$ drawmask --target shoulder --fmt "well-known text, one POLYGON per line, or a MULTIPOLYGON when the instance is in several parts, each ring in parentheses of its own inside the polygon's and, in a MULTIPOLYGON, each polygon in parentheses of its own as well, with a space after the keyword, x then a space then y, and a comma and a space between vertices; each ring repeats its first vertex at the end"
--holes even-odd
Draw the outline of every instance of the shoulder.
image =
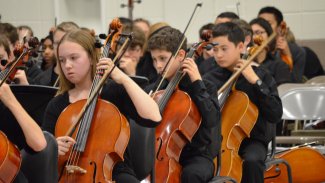
POLYGON ((265 77, 272 77, 268 70, 264 67, 258 67, 254 66, 252 67, 255 72, 261 79, 265 77))
POLYGON ((117 83, 111 79, 107 79, 105 85, 104 83, 103 88, 100 95, 101 95, 102 99, 109 101, 116 99, 118 97, 123 97, 121 96, 125 95, 125 90, 123 86, 123 85, 117 83))
POLYGON ((52 74, 53 68, 51 68, 53 67, 49 68, 46 70, 40 73, 36 76, 34 80, 35 82, 35 84, 44 85, 48 85, 46 84, 50 82, 50 79, 52 74))
POLYGON ((56 96, 49 102, 48 106, 48 110, 49 109, 62 108, 59 106, 63 106, 65 108, 68 104, 69 106, 69 97, 68 92, 66 92, 64 93, 56 96))
POLYGON ((288 43, 289 48, 293 55, 296 55, 300 53, 301 54, 305 54, 305 50, 301 47, 295 43, 288 43))
POLYGON ((202 77, 203 80, 206 80, 210 82, 217 83, 224 82, 228 80, 232 73, 229 71, 220 67, 215 67, 215 68, 204 74, 202 77))

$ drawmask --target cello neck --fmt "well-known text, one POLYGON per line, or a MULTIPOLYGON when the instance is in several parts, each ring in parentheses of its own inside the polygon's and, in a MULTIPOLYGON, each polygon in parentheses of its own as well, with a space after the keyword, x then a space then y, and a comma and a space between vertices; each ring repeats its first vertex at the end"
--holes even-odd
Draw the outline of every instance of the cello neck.
MULTIPOLYGON (((161 113, 162 112, 163 112, 166 105, 174 91, 177 87, 182 78, 183 78, 184 74, 179 67, 172 79, 167 86, 165 90, 165 92, 163 96, 159 101, 158 105, 161 113)), ((192 58, 194 55, 196 50, 201 43, 202 45, 201 41, 200 43, 197 43, 192 46, 186 55, 186 58, 192 58)))
POLYGON ((232 81, 232 82, 223 92, 218 95, 218 99, 220 108, 222 109, 224 105, 225 104, 228 97, 230 93, 235 82, 236 81, 232 81))

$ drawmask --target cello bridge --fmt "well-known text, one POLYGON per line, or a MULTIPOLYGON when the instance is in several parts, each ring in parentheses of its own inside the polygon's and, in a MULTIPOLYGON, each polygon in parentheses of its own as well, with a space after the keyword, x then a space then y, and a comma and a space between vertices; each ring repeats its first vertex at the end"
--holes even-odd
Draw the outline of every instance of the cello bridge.
POLYGON ((69 174, 78 173, 86 174, 88 172, 86 170, 78 166, 71 165, 67 165, 66 168, 66 169, 69 174))

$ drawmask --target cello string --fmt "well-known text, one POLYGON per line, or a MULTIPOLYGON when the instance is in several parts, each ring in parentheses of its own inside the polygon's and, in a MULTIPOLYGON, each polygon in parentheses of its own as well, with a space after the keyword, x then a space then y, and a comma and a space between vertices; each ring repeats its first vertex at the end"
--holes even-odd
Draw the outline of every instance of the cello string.
MULTIPOLYGON (((84 116, 79 128, 79 132, 80 132, 77 136, 77 140, 75 140, 79 143, 81 143, 85 140, 86 130, 88 129, 85 129, 87 124, 91 122, 90 116, 88 113, 88 111, 92 111, 94 108, 92 104, 91 103, 89 107, 87 110, 87 115, 84 116)), ((97 77, 100 75, 98 75, 100 71, 96 71, 96 74, 92 83, 89 96, 90 96, 95 87, 98 83, 98 81, 100 77, 97 77)), ((106 44, 103 49, 103 51, 101 55, 101 58, 108 54, 109 47, 110 46, 106 44)), ((74 159, 73 164, 77 164, 78 160, 79 162, 80 153, 82 152, 78 152, 74 157, 74 159)))
MULTIPOLYGON (((87 112, 85 112, 85 116, 84 116, 80 125, 77 137, 77 141, 78 145, 81 145, 81 143, 85 143, 87 136, 87 131, 91 130, 90 129, 90 124, 92 120, 92 115, 91 117, 90 112, 95 110, 96 105, 96 101, 94 99, 93 102, 92 102, 87 110, 87 112)), ((74 156, 73 155, 73 160, 72 164, 77 166, 82 152, 77 150, 76 151, 76 152, 74 156)), ((91 89, 90 94, 97 84, 100 78, 100 72, 102 71, 96 71, 96 73, 91 89)))
MULTIPOLYGON (((77 150, 79 145, 83 142, 85 134, 85 127, 87 123, 90 119, 90 117, 88 114, 84 116, 79 125, 79 130, 78 128, 76 143, 73 147, 71 152, 72 152, 69 157, 68 162, 69 162, 68 165, 77 165, 77 164, 79 160, 80 154, 80 153, 82 153, 77 150)), ((91 88, 91 91, 95 88, 96 84, 97 82, 98 84, 98 77, 95 77, 94 83, 93 81, 91 88)), ((103 52, 102 56, 108 53, 108 46, 105 46, 103 50, 103 52)), ((91 107, 90 105, 89 107, 91 107)))
MULTIPOLYGON (((82 145, 80 144, 83 143, 87 143, 83 141, 87 140, 86 139, 87 131, 89 131, 89 125, 87 124, 91 123, 91 118, 90 111, 94 111, 93 110, 95 106, 95 102, 93 101, 90 105, 81 121, 77 136, 76 143, 77 143, 77 147, 82 145)), ((76 166, 78 165, 79 159, 82 152, 77 149, 75 152, 76 152, 73 157, 73 161, 72 164, 76 166)), ((95 79, 92 85, 95 85, 96 81, 96 79, 95 79)), ((93 89, 93 86, 92 87, 93 89)))
POLYGON ((167 103, 171 94, 173 93, 175 88, 177 79, 176 79, 178 74, 176 74, 175 77, 173 77, 171 81, 167 86, 165 90, 165 94, 163 96, 159 101, 158 104, 160 109, 162 109, 167 103))
MULTIPOLYGON (((91 115, 88 114, 92 111, 95 111, 96 103, 96 102, 94 99, 92 103, 91 103, 87 112, 87 115, 85 115, 84 120, 83 130, 82 131, 79 140, 80 138, 79 142, 82 143, 82 142, 87 143, 83 141, 86 141, 87 136, 86 132, 90 130, 90 125, 87 125, 91 123, 92 119, 91 115)), ((74 164, 78 164, 81 153, 81 151, 78 151, 77 155, 76 155, 74 164)), ((94 83, 95 86, 96 84, 98 79, 97 78, 99 77, 96 77, 93 83, 94 83)))
MULTIPOLYGON (((110 70, 108 70, 106 69, 103 76, 99 75, 101 77, 96 77, 94 80, 95 89, 88 95, 90 95, 87 101, 91 106, 88 106, 89 109, 95 109, 98 96, 98 93, 104 83, 105 79, 106 78, 108 77, 115 67, 117 65, 113 65, 115 66, 110 70)), ((126 50, 126 49, 130 44, 130 35, 129 35, 120 49, 116 55, 113 61, 114 64, 120 57, 121 53, 124 54, 126 50)), ((81 133, 80 138, 84 139, 86 134, 81 133)), ((91 122, 91 119, 92 115, 88 115, 90 116, 87 116, 89 122, 91 122)), ((84 130, 89 130, 88 127, 84 130)), ((87 124, 89 124, 88 122, 87 124)))
MULTIPOLYGON (((160 109, 162 109, 164 105, 166 105, 167 104, 170 97, 174 91, 179 82, 182 78, 184 75, 184 74, 181 70, 181 66, 179 66, 176 72, 176 73, 169 84, 167 86, 165 90, 165 95, 163 95, 163 96, 158 103, 160 109), (160 102, 161 100, 161 104, 160 102)), ((197 49, 203 42, 198 42, 200 43, 194 43, 191 47, 189 51, 187 53, 183 60, 187 59, 185 58, 189 58, 193 57, 194 54, 197 49)))
MULTIPOLYGON (((85 144, 82 145, 84 146, 80 146, 80 142, 82 142, 81 138, 82 139, 84 138, 85 134, 83 133, 86 126, 85 127, 85 122, 82 121, 88 118, 89 120, 90 118, 86 116, 85 115, 85 111, 87 111, 89 107, 92 107, 90 105, 93 100, 94 97, 98 96, 97 92, 92 92, 96 94, 90 96, 88 99, 86 104, 82 109, 81 114, 80 112, 77 120, 74 125, 71 126, 68 130, 66 134, 67 134, 70 136, 72 136, 73 132, 74 134, 77 126, 78 127, 76 140, 77 142, 72 148, 72 149, 69 155, 69 164, 71 164, 71 162, 79 159, 79 156, 82 152, 75 150, 81 147, 84 148, 85 148, 85 144), (83 119, 83 120, 80 119, 84 118, 83 119)), ((102 85, 98 86, 99 87, 92 86, 92 89, 96 88, 95 89, 95 91, 99 91, 99 90, 102 85)), ((101 84, 103 84, 105 79, 103 79, 103 80, 101 84)), ((75 176, 69 176, 70 178, 75 176)), ((127 40, 129 41, 129 37, 127 40)), ((124 43, 124 45, 122 47, 126 45, 124 43)), ((106 53, 109 51, 105 51, 106 53)), ((119 54, 118 52, 117 56, 119 54)), ((109 74, 106 75, 109 76, 109 74)))

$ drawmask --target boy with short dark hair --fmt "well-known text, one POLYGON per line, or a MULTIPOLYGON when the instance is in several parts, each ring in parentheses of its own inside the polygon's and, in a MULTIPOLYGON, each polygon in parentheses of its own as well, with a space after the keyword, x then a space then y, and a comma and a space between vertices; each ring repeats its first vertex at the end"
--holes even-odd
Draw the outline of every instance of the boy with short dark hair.
MULTIPOLYGON (((251 102, 255 104, 259 112, 257 120, 250 134, 250 138, 245 138, 242 142, 239 150, 239 154, 243 160, 242 183, 259 183, 264 182, 264 172, 265 166, 264 162, 266 158, 267 150, 267 146, 275 133, 274 124, 280 121, 282 116, 282 106, 280 98, 278 97, 277 86, 273 78, 264 69, 250 65, 242 71, 236 82, 234 87, 238 90, 246 93, 248 96, 251 102)), ((219 24, 212 30, 213 37, 211 42, 218 43, 214 48, 214 57, 220 67, 216 68, 210 72, 204 75, 204 79, 211 81, 215 86, 215 91, 219 88, 229 79, 233 72, 243 67, 244 63, 240 56, 244 48, 244 34, 241 28, 237 25, 231 22, 219 24)), ((227 116, 222 116, 223 118, 227 118, 227 116)), ((235 110, 232 114, 236 114, 235 110)))
MULTIPOLYGON (((185 145, 181 153, 179 161, 182 167, 181 180, 182 183, 189 182, 193 183, 202 182, 207 182, 214 176, 214 165, 213 160, 216 156, 218 152, 220 133, 220 112, 216 95, 212 96, 216 92, 207 89, 202 79, 194 60, 190 58, 186 58, 186 42, 185 40, 180 50, 176 56, 171 58, 169 64, 170 69, 168 71, 164 71, 169 59, 177 49, 183 37, 182 33, 176 29, 168 27, 162 30, 150 38, 148 44, 148 49, 150 50, 153 60, 153 64, 159 75, 166 75, 166 83, 159 89, 164 89, 169 81, 173 78, 179 68, 185 74, 184 76, 178 85, 179 89, 189 94, 201 114, 202 120, 199 128, 193 137, 191 142, 185 145)), ((156 89, 152 84, 148 89, 156 89)))

